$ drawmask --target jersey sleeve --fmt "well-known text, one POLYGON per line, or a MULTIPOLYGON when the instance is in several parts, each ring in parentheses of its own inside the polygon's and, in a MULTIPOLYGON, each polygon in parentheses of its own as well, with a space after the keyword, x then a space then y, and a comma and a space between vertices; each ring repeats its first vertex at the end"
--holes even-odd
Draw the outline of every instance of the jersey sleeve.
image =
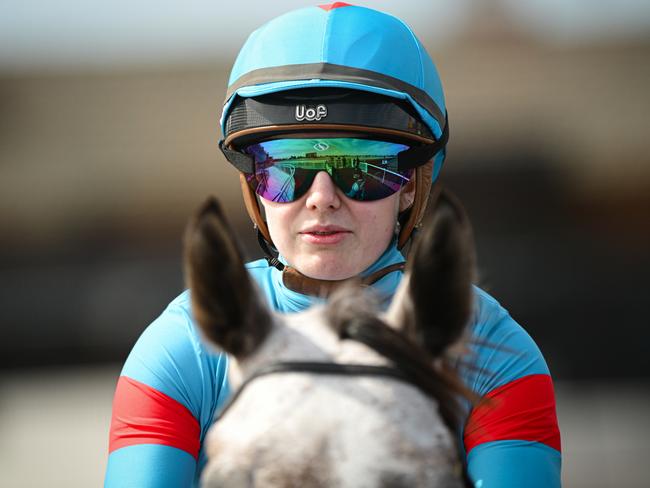
POLYGON ((468 385, 484 399, 471 410, 464 428, 463 437, 469 474, 477 488, 512 488, 524 486, 531 488, 553 488, 561 486, 561 446, 552 380, 546 363, 539 349, 532 339, 493 298, 481 290, 477 290, 477 318, 474 328, 474 337, 471 343, 473 367, 465 374, 468 385))
POLYGON ((129 355, 118 380, 114 398, 109 438, 109 455, 105 481, 105 487, 121 487, 158 488, 195 486, 205 458, 202 448, 202 441, 213 420, 215 412, 228 395, 227 376, 227 357, 204 346, 190 317, 188 297, 186 293, 175 300, 142 334, 129 355))

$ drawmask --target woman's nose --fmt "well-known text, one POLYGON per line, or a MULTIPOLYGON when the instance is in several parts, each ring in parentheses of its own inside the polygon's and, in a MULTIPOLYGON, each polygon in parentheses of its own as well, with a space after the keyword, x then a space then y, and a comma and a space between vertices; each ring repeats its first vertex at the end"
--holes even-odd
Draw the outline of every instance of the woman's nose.
POLYGON ((309 209, 324 210, 333 210, 339 208, 341 203, 341 200, 338 194, 337 189, 332 179, 327 172, 321 171, 317 173, 311 186, 307 193, 306 205, 309 209))

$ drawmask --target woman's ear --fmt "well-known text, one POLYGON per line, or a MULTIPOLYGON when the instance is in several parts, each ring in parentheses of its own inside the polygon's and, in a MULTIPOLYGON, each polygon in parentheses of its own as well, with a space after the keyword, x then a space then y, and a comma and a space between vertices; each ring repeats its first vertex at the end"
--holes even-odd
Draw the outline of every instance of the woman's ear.
POLYGON ((402 188, 400 192, 399 207, 399 213, 404 211, 411 207, 414 201, 415 197, 415 191, 416 187, 415 182, 415 171, 413 176, 407 184, 402 188))

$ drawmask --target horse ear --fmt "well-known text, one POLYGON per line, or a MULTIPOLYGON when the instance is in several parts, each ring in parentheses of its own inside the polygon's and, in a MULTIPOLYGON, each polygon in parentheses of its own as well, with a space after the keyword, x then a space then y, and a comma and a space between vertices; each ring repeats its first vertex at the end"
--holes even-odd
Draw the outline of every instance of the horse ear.
POLYGON ((249 355, 263 342, 271 327, 271 316, 266 305, 261 300, 245 267, 240 250, 233 237, 232 229, 228 224, 219 203, 214 197, 209 197, 192 218, 186 230, 184 240, 184 268, 186 283, 190 289, 192 310, 195 319, 206 337, 227 352, 239 358, 249 355))
POLYGON ((418 236, 402 282, 389 309, 387 319, 393 324, 426 348, 434 357, 439 355, 451 344, 460 338, 471 316, 473 309, 472 281, 475 275, 475 251, 471 227, 467 216, 460 202, 447 191, 442 191, 436 205, 418 236))

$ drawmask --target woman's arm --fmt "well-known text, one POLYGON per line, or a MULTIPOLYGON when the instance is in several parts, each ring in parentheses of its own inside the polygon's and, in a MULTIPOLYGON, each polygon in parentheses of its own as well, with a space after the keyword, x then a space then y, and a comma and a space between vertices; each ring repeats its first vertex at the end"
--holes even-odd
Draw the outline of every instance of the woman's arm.
POLYGON ((104 486, 171 487, 194 486, 204 461, 201 445, 218 405, 227 395, 226 372, 227 360, 224 355, 210 352, 201 344, 188 312, 189 303, 186 292, 171 303, 164 313, 148 327, 136 343, 126 362, 116 388, 110 432, 108 464, 104 486))
POLYGON ((467 455, 468 471, 477 488, 499 487, 505 488, 526 486, 532 488, 552 488, 561 486, 561 447, 552 380, 548 368, 540 351, 532 339, 507 313, 492 297, 479 290, 478 294, 477 323, 475 327, 474 361, 477 369, 467 374, 469 386, 486 400, 471 411, 464 430, 464 445, 467 455))

